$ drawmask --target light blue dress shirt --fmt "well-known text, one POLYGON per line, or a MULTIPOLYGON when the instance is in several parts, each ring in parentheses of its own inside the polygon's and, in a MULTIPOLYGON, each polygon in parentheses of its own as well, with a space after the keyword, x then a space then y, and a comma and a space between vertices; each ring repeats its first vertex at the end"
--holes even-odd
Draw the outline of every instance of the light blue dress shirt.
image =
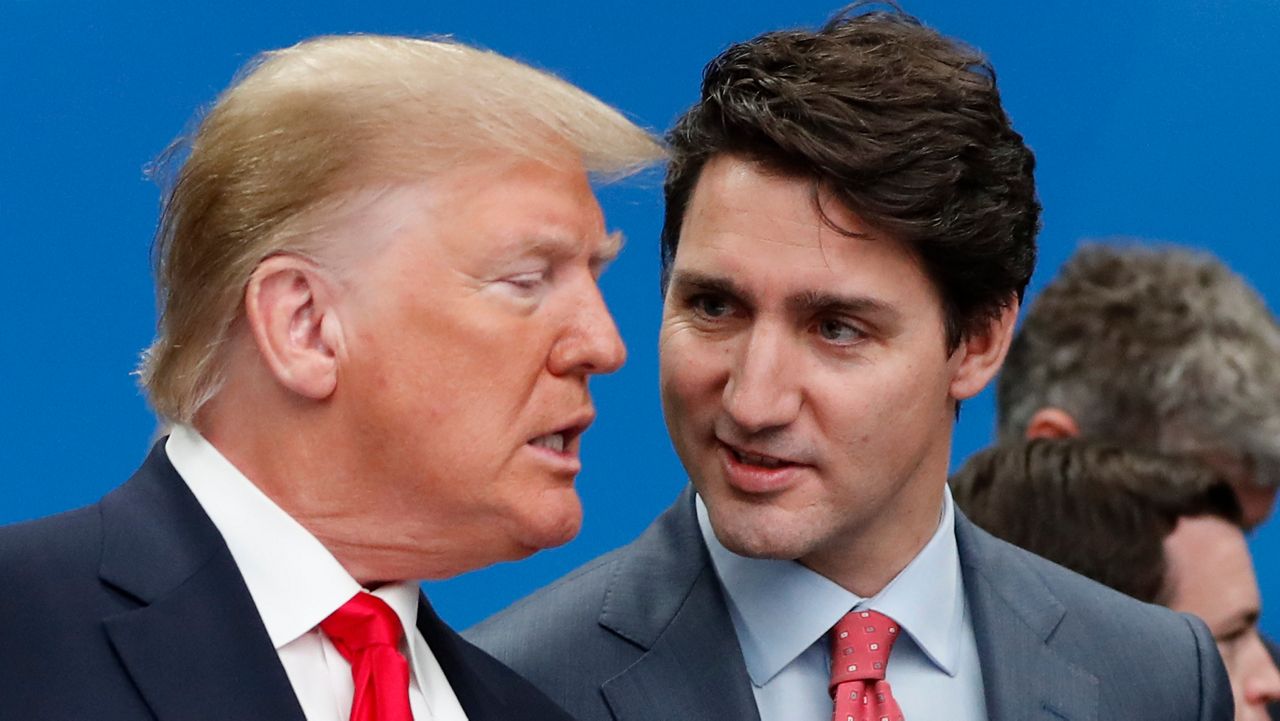
POLYGON ((985 721, 986 713, 979 659, 965 595, 954 529, 954 505, 947 488, 939 528, 918 555, 878 594, 865 600, 795 561, 744 558, 726 549, 716 538, 701 498, 696 499, 698 521, 716 571, 726 593, 730 615, 740 643, 762 721, 831 721, 834 707, 827 689, 830 676, 829 630, 848 610, 872 609, 892 617, 905 632, 894 645, 886 675, 906 721, 985 721))

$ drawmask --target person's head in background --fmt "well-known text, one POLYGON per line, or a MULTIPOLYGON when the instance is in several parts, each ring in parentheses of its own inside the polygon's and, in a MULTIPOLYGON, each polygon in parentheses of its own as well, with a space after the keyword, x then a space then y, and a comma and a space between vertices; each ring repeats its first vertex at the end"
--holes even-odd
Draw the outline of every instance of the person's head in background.
POLYGON ((1074 439, 1038 439, 1001 444, 974 455, 950 480, 956 503, 969 518, 992 534, 1133 597, 1201 617, 1212 632, 1231 678, 1238 720, 1266 719, 1266 704, 1280 700, 1280 673, 1263 645, 1257 629, 1261 598, 1241 526, 1241 508, 1229 485, 1215 471, 1195 458, 1158 455, 1074 439))
POLYGON ((1002 443, 1019 439, 1079 437, 1114 442, 1154 452, 1188 454, 1202 458, 1230 482, 1239 497, 1246 529, 1255 527, 1271 514, 1280 480, 1280 326, 1257 293, 1212 255, 1174 247, 1090 244, 1081 247, 1029 307, 997 383, 997 409, 1002 443))

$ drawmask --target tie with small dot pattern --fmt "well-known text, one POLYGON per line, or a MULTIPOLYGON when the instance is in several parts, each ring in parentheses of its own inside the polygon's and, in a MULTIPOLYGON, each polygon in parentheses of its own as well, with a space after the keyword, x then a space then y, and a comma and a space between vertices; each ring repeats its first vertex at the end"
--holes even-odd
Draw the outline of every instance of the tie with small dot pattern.
POLYGON ((398 616, 382 599, 365 592, 359 592, 319 625, 340 653, 351 665, 354 684, 354 692, 350 721, 413 721, 408 698, 409 672, 407 661, 397 648, 404 632, 398 616))
POLYGON ((848 613, 836 624, 831 633, 832 645, 831 677, 829 690, 835 703, 833 721, 903 721, 903 715, 885 678, 891 649, 899 634, 899 625, 889 617, 877 612, 856 610, 848 613))

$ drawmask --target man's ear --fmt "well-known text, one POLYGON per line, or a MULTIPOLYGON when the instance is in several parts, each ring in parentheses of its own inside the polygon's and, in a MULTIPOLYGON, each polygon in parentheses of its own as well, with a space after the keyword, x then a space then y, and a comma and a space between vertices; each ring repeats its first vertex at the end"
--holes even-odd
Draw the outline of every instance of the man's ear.
POLYGON ((254 270, 247 285, 244 298, 247 320, 261 357, 277 381, 292 392, 313 400, 321 400, 330 396, 336 388, 340 345, 343 341, 341 325, 334 307, 333 284, 313 262, 295 255, 279 254, 265 259, 254 270))
POLYGON ((951 380, 950 396, 958 401, 967 399, 976 395, 986 386, 999 370, 1007 353, 1013 336, 1019 305, 1017 299, 1011 298, 1006 306, 1002 308, 997 316, 989 320, 984 329, 967 334, 953 354, 953 361, 958 364, 951 380))
POLYGON ((1044 407, 1036 411, 1028 423, 1025 436, 1029 440, 1040 438, 1055 439, 1073 438, 1081 434, 1076 420, 1066 411, 1055 407, 1044 407))

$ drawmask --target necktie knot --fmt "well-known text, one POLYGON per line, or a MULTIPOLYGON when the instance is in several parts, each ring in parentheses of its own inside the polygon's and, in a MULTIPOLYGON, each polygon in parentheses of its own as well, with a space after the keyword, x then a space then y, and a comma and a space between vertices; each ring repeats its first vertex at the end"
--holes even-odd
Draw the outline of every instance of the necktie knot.
POLYGON ((413 721, 408 695, 410 674, 406 658, 399 652, 398 645, 403 635, 403 628, 399 618, 387 603, 372 594, 361 591, 322 622, 320 627, 343 657, 350 663, 354 687, 350 721, 413 721))
POLYGON ((396 651, 403 636, 403 629, 399 618, 387 603, 372 594, 360 591, 321 623, 321 628, 348 662, 354 664, 353 657, 374 646, 387 646, 396 651))
POLYGON ((832 654, 832 669, 831 688, 848 681, 878 681, 884 679, 891 650, 900 632, 898 624, 889 617, 875 611, 855 611, 848 612, 835 626, 831 634, 832 654))

